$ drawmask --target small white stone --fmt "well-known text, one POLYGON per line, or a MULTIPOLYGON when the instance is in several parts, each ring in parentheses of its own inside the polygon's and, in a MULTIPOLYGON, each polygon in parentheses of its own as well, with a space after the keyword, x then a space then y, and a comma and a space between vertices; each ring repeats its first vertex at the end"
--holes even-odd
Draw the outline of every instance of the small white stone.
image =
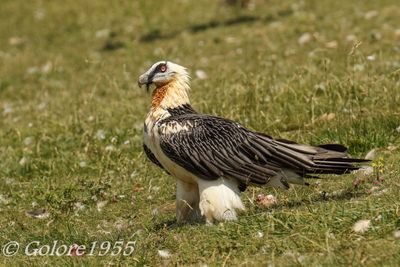
POLYGON ((365 159, 372 160, 376 157, 376 149, 373 149, 369 151, 365 157, 365 159))
POLYGON ((376 57, 376 55, 374 54, 367 56, 367 60, 371 61, 375 61, 376 57))
POLYGON ((400 38, 400 27, 399 29, 395 29, 394 32, 394 34, 396 38, 400 38))
POLYGON ((13 111, 13 109, 11 105, 9 104, 5 104, 3 107, 3 115, 7 115, 12 113, 13 111))
POLYGON ((163 249, 165 250, 158 250, 158 254, 161 258, 166 259, 170 258, 171 257, 171 253, 167 250, 163 249))
POLYGON ((38 73, 40 70, 37 66, 31 66, 33 67, 29 67, 26 71, 27 74, 30 75, 38 73))
POLYGON ((84 161, 80 161, 79 165, 82 169, 83 168, 87 166, 87 163, 84 161))
POLYGON ((202 80, 207 79, 208 77, 207 73, 205 71, 201 70, 196 70, 195 74, 197 78, 201 79, 202 80))
POLYGON ((104 29, 103 29, 96 31, 95 36, 97 38, 105 38, 109 37, 110 33, 110 30, 106 28, 104 29))
POLYGON ((30 136, 31 137, 26 137, 23 142, 25 146, 29 146, 33 144, 34 140, 34 138, 30 136))
POLYGON ((106 134, 104 130, 100 129, 101 130, 98 130, 96 134, 96 138, 100 140, 104 140, 106 138, 106 134))
POLYGON ((26 39, 22 37, 15 36, 10 38, 9 39, 9 44, 13 46, 19 46, 24 44, 25 42, 26 44, 26 39))
POLYGON ((372 11, 369 11, 364 14, 364 18, 368 20, 369 20, 377 16, 378 15, 378 11, 374 10, 370 10, 372 11))
POLYGON ((304 33, 298 38, 298 44, 303 45, 311 41, 312 39, 312 35, 308 32, 304 33))
POLYGON ((111 145, 107 145, 105 148, 105 151, 110 152, 111 152, 116 150, 115 146, 111 145))
POLYGON ((40 21, 41 19, 42 21, 45 16, 45 11, 42 9, 37 9, 34 14, 35 19, 40 21))
POLYGON ((19 162, 19 165, 24 166, 28 163, 28 162, 27 158, 23 157, 22 157, 19 162))
POLYGON ((263 232, 259 231, 258 231, 255 236, 258 238, 262 238, 264 236, 263 232))
POLYGON ((46 102, 42 102, 37 106, 38 110, 44 110, 46 108, 47 104, 46 102))
POLYGON ((109 201, 104 200, 106 201, 99 201, 96 206, 99 213, 100 212, 101 212, 104 207, 105 207, 108 202, 109 201))
POLYGON ((353 70, 356 71, 360 72, 364 70, 365 68, 366 67, 362 64, 356 64, 353 66, 353 70))
POLYGON ((53 64, 49 61, 45 63, 41 68, 41 72, 44 74, 46 74, 50 72, 53 68, 53 64))
POLYGON ((2 204, 6 205, 10 202, 9 198, 8 198, 2 194, 0 194, 0 204, 2 204))
POLYGON ((372 174, 373 174, 374 170, 372 166, 361 166, 359 170, 357 170, 357 173, 359 173, 363 175, 368 176, 372 174))
POLYGON ((371 222, 370 220, 359 220, 353 225, 352 230, 357 233, 363 233, 367 231, 370 228, 371 222))
POLYGON ((265 207, 270 207, 277 204, 277 199, 272 195, 271 194, 266 196, 263 194, 259 194, 257 197, 256 202, 265 207))
POLYGON ((393 234, 394 238, 396 238, 400 239, 400 230, 396 230, 398 231, 394 231, 393 234))
POLYGON ((357 41, 357 37, 353 34, 350 34, 345 37, 347 38, 345 38, 347 42, 353 42, 357 41))
POLYGON ((76 211, 79 211, 84 209, 85 207, 85 205, 80 202, 76 202, 75 204, 74 202, 74 207, 76 211))
POLYGON ((328 48, 334 49, 338 47, 338 42, 334 40, 335 41, 333 41, 328 42, 324 45, 328 48))

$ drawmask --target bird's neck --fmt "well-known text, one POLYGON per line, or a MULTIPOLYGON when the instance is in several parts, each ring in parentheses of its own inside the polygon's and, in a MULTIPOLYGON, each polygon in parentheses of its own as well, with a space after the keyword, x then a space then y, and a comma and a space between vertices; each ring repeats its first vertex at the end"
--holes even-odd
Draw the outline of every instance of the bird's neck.
POLYGON ((153 92, 152 97, 151 110, 154 111, 158 109, 168 110, 177 108, 189 105, 190 107, 190 102, 188 94, 189 87, 188 82, 179 78, 176 78, 167 84, 160 86, 156 87, 153 92))

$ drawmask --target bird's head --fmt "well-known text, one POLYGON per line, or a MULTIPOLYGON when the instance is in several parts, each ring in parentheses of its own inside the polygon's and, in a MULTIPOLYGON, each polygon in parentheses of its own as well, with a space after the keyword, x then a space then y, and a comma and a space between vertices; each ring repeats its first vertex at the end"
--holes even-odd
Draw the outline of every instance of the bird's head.
POLYGON ((154 84, 156 88, 162 87, 171 83, 178 83, 185 87, 184 89, 188 89, 189 85, 189 77, 188 73, 185 68, 177 64, 167 61, 160 61, 155 63, 143 74, 139 78, 138 82, 139 86, 146 85, 146 89, 149 90, 150 86, 154 84))
POLYGON ((153 84, 155 88, 152 95, 152 104, 151 106, 153 110, 159 108, 164 109, 168 109, 190 104, 188 93, 189 88, 189 75, 185 68, 177 64, 167 61, 159 61, 151 66, 145 73, 140 76, 138 82, 139 86, 146 85, 147 91, 153 84))

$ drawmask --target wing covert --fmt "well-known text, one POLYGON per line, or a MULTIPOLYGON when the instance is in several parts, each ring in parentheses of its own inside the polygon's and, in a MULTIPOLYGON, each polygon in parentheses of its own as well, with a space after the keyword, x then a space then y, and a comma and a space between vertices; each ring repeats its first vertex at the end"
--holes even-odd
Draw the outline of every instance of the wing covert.
POLYGON ((254 133, 246 129, 237 123, 232 121, 217 117, 198 114, 183 114, 185 115, 176 116, 172 119, 166 119, 160 123, 160 145, 162 150, 169 158, 182 167, 200 177, 207 180, 213 180, 219 177, 232 177, 237 179, 242 183, 246 184, 250 183, 261 184, 267 183, 272 176, 276 175, 280 168, 267 161, 264 153, 252 145, 250 140, 254 133))

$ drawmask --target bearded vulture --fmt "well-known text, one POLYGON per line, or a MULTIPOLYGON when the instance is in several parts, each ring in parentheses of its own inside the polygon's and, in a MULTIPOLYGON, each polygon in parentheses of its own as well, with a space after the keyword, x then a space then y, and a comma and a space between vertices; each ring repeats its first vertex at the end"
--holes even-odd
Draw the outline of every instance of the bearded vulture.
POLYGON ((240 192, 245 190, 248 185, 265 186, 288 189, 290 184, 308 185, 303 179, 315 174, 342 174, 359 169, 354 163, 366 161, 362 159, 350 158, 343 145, 331 144, 317 146, 303 145, 285 140, 275 139, 267 135, 250 130, 231 120, 215 116, 197 113, 190 104, 188 93, 190 88, 187 69, 171 62, 161 61, 152 65, 149 70, 140 76, 138 82, 139 86, 145 85, 147 89, 153 87, 151 106, 144 123, 144 151, 150 160, 168 173, 176 178, 176 214, 178 222, 192 222, 205 218, 206 222, 237 220, 237 212, 245 209, 240 197, 240 192))

